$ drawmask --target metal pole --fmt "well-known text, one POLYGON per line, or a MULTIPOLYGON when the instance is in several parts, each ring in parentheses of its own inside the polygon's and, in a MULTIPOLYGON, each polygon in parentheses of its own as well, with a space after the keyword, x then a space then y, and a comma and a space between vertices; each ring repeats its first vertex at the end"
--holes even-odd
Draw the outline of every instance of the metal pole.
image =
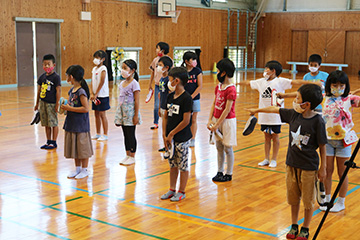
POLYGON ((240 11, 238 8, 237 13, 237 36, 236 51, 236 65, 235 63, 236 68, 239 68, 239 39, 240 31, 239 33, 240 21, 240 12, 238 11, 240 11))
POLYGON ((246 40, 245 55, 245 70, 247 70, 248 66, 248 46, 249 30, 249 11, 246 11, 246 40))
POLYGON ((283 9, 283 11, 287 11, 287 0, 284 0, 283 9))
POLYGON ((256 49, 257 43, 257 23, 256 21, 255 26, 254 43, 255 47, 254 56, 254 71, 256 68, 256 53, 257 47, 256 49))
POLYGON ((230 17, 231 13, 230 12, 230 8, 228 8, 228 19, 227 34, 227 56, 223 56, 226 57, 230 56, 229 55, 229 46, 230 30, 230 17))
POLYGON ((351 10, 351 3, 352 1, 351 0, 347 0, 347 6, 346 10, 351 10))

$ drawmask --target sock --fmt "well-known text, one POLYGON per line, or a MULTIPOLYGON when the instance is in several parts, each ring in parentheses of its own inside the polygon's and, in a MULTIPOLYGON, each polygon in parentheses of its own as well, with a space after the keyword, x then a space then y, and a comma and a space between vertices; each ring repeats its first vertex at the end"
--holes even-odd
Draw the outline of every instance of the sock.
POLYGON ((76 166, 76 171, 78 174, 81 170, 81 167, 80 166, 76 166))
POLYGON ((47 145, 51 144, 51 140, 47 140, 47 145))
POLYGON ((336 203, 343 205, 344 205, 345 201, 345 198, 339 197, 338 198, 338 199, 336 203))
POLYGON ((302 232, 308 233, 309 232, 309 228, 303 227, 301 229, 302 232))
POLYGON ((330 202, 331 198, 331 194, 327 194, 325 197, 325 202, 330 202))
POLYGON ((292 224, 291 228, 299 229, 298 228, 298 224, 292 224))
POLYGON ((176 190, 170 189, 168 190, 175 192, 176 192, 176 190))
POLYGON ((87 168, 82 168, 82 170, 87 171, 87 168))
POLYGON ((185 194, 185 192, 179 191, 177 191, 183 194, 185 194))

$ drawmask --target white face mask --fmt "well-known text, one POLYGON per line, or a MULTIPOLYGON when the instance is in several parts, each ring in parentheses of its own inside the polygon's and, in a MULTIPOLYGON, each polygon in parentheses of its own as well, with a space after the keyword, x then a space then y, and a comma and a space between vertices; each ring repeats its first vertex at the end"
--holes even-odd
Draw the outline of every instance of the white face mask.
POLYGON ((157 66, 156 69, 157 72, 159 73, 163 73, 166 71, 163 71, 163 67, 161 66, 157 66))
POLYGON ((101 62, 101 60, 97 58, 94 58, 93 62, 97 67, 101 62))
POLYGON ((176 87, 177 86, 172 86, 170 80, 167 85, 170 91, 171 92, 175 91, 176 87))
POLYGON ((130 73, 128 71, 121 69, 121 76, 126 79, 130 76, 130 73))
POLYGON ((309 67, 309 70, 313 73, 317 72, 319 68, 315 67, 309 67))
POLYGON ((301 106, 303 103, 300 104, 295 102, 294 100, 293 102, 293 108, 296 112, 301 113, 302 113, 307 109, 303 109, 301 106))
POLYGON ((263 74, 263 78, 264 76, 265 80, 268 80, 270 78, 270 74, 269 76, 265 71, 263 74))

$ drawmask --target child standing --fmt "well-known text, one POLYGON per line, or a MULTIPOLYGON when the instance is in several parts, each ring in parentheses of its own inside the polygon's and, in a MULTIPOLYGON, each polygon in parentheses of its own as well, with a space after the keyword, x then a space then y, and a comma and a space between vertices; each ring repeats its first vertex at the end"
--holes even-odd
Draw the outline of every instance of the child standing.
POLYGON ((217 129, 222 133, 224 139, 219 139, 215 133, 216 142, 216 146, 218 153, 218 174, 211 180, 222 182, 231 181, 234 161, 234 155, 232 146, 237 146, 236 135, 235 101, 237 94, 235 85, 231 83, 231 79, 234 75, 235 69, 234 63, 228 58, 224 58, 217 63, 217 67, 218 71, 217 78, 219 82, 219 85, 215 87, 215 98, 210 111, 210 115, 207 126, 209 130, 213 132, 217 129), (225 157, 226 155, 227 168, 226 175, 223 174, 225 161, 225 157))
MULTIPOLYGON (((317 54, 312 54, 309 58, 308 62, 309 64, 309 68, 310 72, 304 75, 303 80, 315 82, 318 81, 322 82, 322 86, 323 92, 324 93, 325 86, 326 80, 329 75, 328 73, 324 72, 319 70, 321 66, 322 60, 321 56, 317 54)), ((322 107, 320 103, 315 110, 317 113, 321 114, 322 110, 322 107)))
POLYGON ((39 148, 44 149, 50 150, 58 147, 56 142, 59 130, 58 125, 57 111, 58 111, 60 97, 61 95, 61 83, 60 76, 54 71, 55 65, 55 58, 52 54, 48 54, 43 57, 43 68, 45 72, 39 78, 37 82, 38 86, 38 90, 36 99, 36 103, 34 107, 34 111, 39 109, 40 115, 41 125, 45 127, 45 131, 47 140, 46 144, 39 148))
MULTIPOLYGON (((167 102, 167 99, 169 92, 168 84, 169 80, 168 73, 172 67, 173 66, 173 62, 171 58, 167 56, 164 56, 159 59, 157 69, 156 67, 157 72, 161 73, 162 77, 159 82, 160 98, 160 102, 159 115, 161 118, 164 114, 166 109, 167 102)), ((158 150, 161 151, 165 151, 165 147, 158 150)), ((172 91, 174 90, 173 88, 172 91)))
POLYGON ((108 121, 106 115, 106 110, 110 110, 109 99, 109 89, 107 69, 104 64, 106 56, 105 52, 101 50, 97 50, 93 55, 94 59, 93 62, 96 66, 94 67, 92 71, 91 92, 90 99, 92 102, 92 110, 94 110, 95 116, 96 131, 96 135, 92 136, 92 139, 102 141, 108 140, 108 121), (101 136, 101 125, 103 126, 103 130, 104 134, 101 136))
POLYGON ((313 84, 301 86, 298 90, 297 95, 293 103, 293 109, 286 109, 273 106, 257 109, 249 109, 252 115, 258 112, 275 113, 279 113, 281 121, 289 124, 289 141, 286 162, 286 176, 287 200, 291 208, 292 227, 285 237, 288 239, 293 239, 304 240, 309 238, 309 228, 315 205, 315 184, 318 177, 320 181, 324 181, 326 173, 326 159, 325 161, 326 149, 325 144, 327 143, 325 123, 321 116, 314 111, 317 105, 321 103, 323 98, 321 87, 313 84), (299 234, 298 225, 298 221, 301 198, 304 205, 304 222, 299 234), (319 157, 316 149, 320 148, 320 169, 319 166, 319 157))
POLYGON ((67 113, 63 128, 65 131, 65 137, 64 152, 65 158, 74 158, 75 162, 76 171, 72 172, 67 176, 70 178, 80 179, 89 175, 87 168, 88 166, 89 159, 93 154, 93 150, 91 141, 89 117, 89 107, 88 103, 89 89, 87 84, 83 78, 84 74, 84 69, 78 65, 71 65, 66 72, 66 81, 74 86, 68 91, 69 97, 68 105, 62 105, 61 108, 67 111, 67 113))
MULTIPOLYGON (((263 74, 264 77, 260 79, 251 81, 243 81, 237 84, 242 85, 246 85, 250 87, 259 91, 259 108, 269 107, 271 104, 272 91, 276 90, 279 93, 284 93, 288 89, 292 88, 292 85, 298 85, 312 83, 307 81, 301 80, 292 80, 284 78, 279 77, 282 71, 282 65, 277 61, 268 61, 265 66, 265 70, 263 74)), ((261 126, 261 131, 265 132, 264 133, 265 139, 264 149, 265 147, 265 159, 257 164, 260 166, 264 166, 269 165, 269 167, 277 167, 277 156, 279 151, 280 143, 279 139, 279 135, 281 131, 281 125, 282 123, 279 114, 275 113, 259 113, 259 117, 258 122, 261 126), (270 160, 271 140, 273 144, 273 154, 270 162, 270 160)), ((283 103, 281 107, 284 107, 284 103, 283 103)), ((322 83, 315 83, 320 85, 322 83)))
POLYGON ((169 191, 161 196, 161 200, 169 199, 172 201, 179 201, 186 198, 185 191, 189 175, 189 171, 188 152, 190 140, 192 136, 190 127, 191 119, 192 98, 188 92, 183 88, 186 86, 188 79, 188 73, 185 67, 175 67, 169 71, 169 81, 168 83, 169 89, 175 88, 174 92, 170 93, 167 99, 167 107, 164 114, 162 123, 164 131, 163 137, 166 150, 170 144, 174 144, 174 157, 169 158, 170 170, 170 187, 169 191), (179 172, 180 170, 180 184, 178 192, 176 194, 176 185, 179 172))
POLYGON ((131 165, 135 163, 135 156, 137 145, 136 137, 135 135, 136 125, 140 124, 140 120, 139 103, 140 86, 138 82, 137 65, 134 60, 128 59, 122 63, 121 75, 125 80, 120 83, 119 88, 119 101, 115 116, 115 126, 122 126, 124 138, 126 153, 126 157, 118 164, 125 165, 131 165))
POLYGON ((197 57, 196 53, 190 51, 184 52, 182 66, 187 68, 188 74, 188 81, 184 89, 190 94, 193 99, 192 116, 191 130, 192 134, 192 138, 190 143, 190 147, 195 147, 195 138, 197 130, 197 117, 200 110, 200 92, 202 88, 203 78, 202 70, 197 67, 197 57))
MULTIPOLYGON (((337 170, 339 178, 340 179, 343 174, 346 167, 344 164, 350 158, 352 150, 351 149, 351 145, 346 146, 344 141, 349 135, 351 130, 354 125, 352 118, 352 107, 360 107, 360 96, 349 95, 350 89, 349 79, 345 72, 337 70, 330 73, 325 86, 325 90, 326 96, 323 105, 323 117, 326 123, 326 127, 328 140, 326 147, 327 173, 325 184, 325 191, 326 193, 325 202, 330 202, 331 196, 332 176, 334 169, 334 161, 336 157, 337 170)), ((348 177, 347 175, 340 189, 338 199, 335 205, 330 210, 330 212, 338 212, 345 209, 345 198, 348 187, 348 177)), ((320 207, 321 210, 326 210, 326 207, 320 207)))
POLYGON ((159 42, 156 46, 156 55, 157 55, 153 60, 150 66, 151 74, 149 85, 149 90, 155 91, 154 92, 154 120, 153 124, 155 124, 149 128, 153 130, 158 129, 158 125, 159 117, 158 113, 159 109, 159 96, 158 98, 159 92, 159 81, 162 76, 162 73, 156 71, 156 68, 158 64, 159 59, 164 56, 166 56, 169 52, 169 46, 167 43, 163 42, 159 42), (153 82, 155 82, 155 88, 152 87, 153 82))

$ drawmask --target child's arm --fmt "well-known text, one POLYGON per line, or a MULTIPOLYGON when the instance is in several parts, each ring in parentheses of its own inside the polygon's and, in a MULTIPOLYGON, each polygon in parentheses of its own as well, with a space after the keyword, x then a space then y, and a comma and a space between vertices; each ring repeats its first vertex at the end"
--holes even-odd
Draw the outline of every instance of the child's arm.
POLYGON ((210 127, 211 124, 213 124, 212 121, 213 116, 214 112, 216 97, 216 95, 212 104, 209 117, 207 125, 207 127, 210 131, 211 130, 210 127))
POLYGON ((273 106, 268 106, 270 107, 261 108, 257 108, 245 109, 245 110, 250 112, 251 115, 253 115, 259 112, 266 113, 278 113, 279 115, 279 109, 281 108, 273 106))
POLYGON ((314 84, 319 86, 322 87, 323 85, 322 81, 317 81, 315 82, 303 80, 291 80, 291 84, 293 85, 297 85, 310 84, 314 84))
POLYGON ((175 134, 176 134, 182 130, 188 125, 189 125, 191 117, 191 112, 189 111, 190 112, 185 112, 183 115, 183 119, 168 135, 165 139, 165 149, 170 144, 175 134))
POLYGON ((354 90, 356 91, 351 91, 350 94, 355 95, 360 93, 360 88, 358 89, 354 90))
POLYGON ((197 80, 197 84, 198 86, 195 90, 191 96, 193 98, 195 98, 200 92, 203 86, 203 75, 201 72, 198 76, 197 80))
POLYGON ((100 82, 96 90, 97 91, 93 91, 92 89, 91 94, 92 92, 90 99, 91 100, 93 100, 97 98, 99 93, 103 86, 105 82, 106 72, 104 69, 101 73, 100 80, 100 82))
POLYGON ((60 85, 56 87, 56 101, 55 110, 56 112, 58 111, 60 96, 61 98, 61 87, 60 85))
POLYGON ((154 78, 154 70, 152 70, 150 78, 149 86, 149 90, 153 90, 152 85, 154 78))
POLYGON ((36 102, 34 107, 34 111, 38 110, 38 106, 40 97, 41 85, 38 85, 38 89, 36 98, 36 102))
POLYGON ((326 173, 326 149, 325 144, 321 144, 319 147, 320 153, 320 165, 318 173, 318 177, 321 182, 323 182, 325 181, 326 173))
POLYGON ((297 92, 293 92, 289 93, 277 93, 277 96, 282 99, 283 98, 295 98, 297 96, 297 92))
POLYGON ((138 91, 134 91, 134 98, 135 102, 134 106, 135 104, 134 108, 135 112, 133 119, 133 124, 136 125, 139 121, 138 115, 139 113, 139 98, 140 94, 138 93, 141 91, 136 90, 138 91))
POLYGON ((244 80, 246 81, 241 81, 235 84, 237 85, 246 86, 250 86, 250 81, 244 80))
POLYGON ((226 101, 226 105, 224 110, 218 120, 210 129, 211 131, 215 131, 221 124, 226 118, 229 113, 230 113, 232 105, 234 100, 227 99, 226 101))
POLYGON ((73 112, 82 113, 87 113, 89 110, 89 106, 87 97, 85 95, 81 95, 80 98, 80 99, 82 106, 80 107, 73 107, 69 105, 61 105, 61 108, 64 110, 73 112))

